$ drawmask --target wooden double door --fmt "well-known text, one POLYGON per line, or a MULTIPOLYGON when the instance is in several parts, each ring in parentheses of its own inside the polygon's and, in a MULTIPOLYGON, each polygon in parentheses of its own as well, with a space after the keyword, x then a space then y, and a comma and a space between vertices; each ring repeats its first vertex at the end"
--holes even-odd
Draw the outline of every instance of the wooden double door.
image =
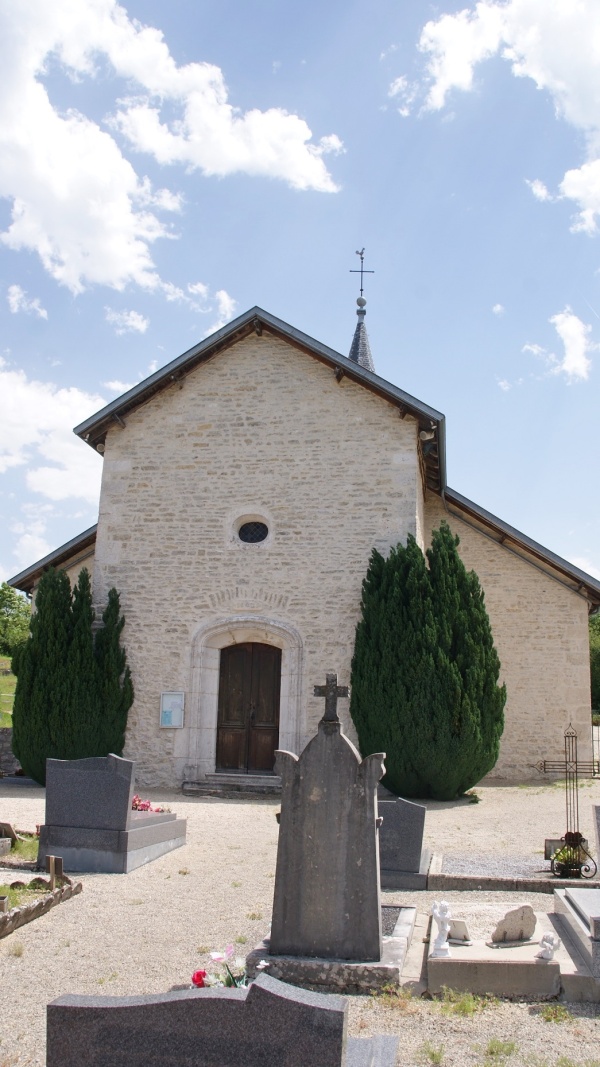
POLYGON ((281 670, 281 650, 271 645, 247 642, 226 647, 221 650, 217 734, 216 769, 220 771, 236 771, 250 773, 273 772, 275 751, 278 747, 281 670))

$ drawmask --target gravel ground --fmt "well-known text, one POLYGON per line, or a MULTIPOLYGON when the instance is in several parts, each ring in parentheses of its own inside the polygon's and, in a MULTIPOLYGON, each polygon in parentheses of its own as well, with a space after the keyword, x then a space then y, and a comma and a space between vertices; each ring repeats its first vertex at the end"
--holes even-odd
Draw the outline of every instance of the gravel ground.
MULTIPOLYGON (((188 819, 187 846, 127 875, 82 875, 84 893, 0 941, 0 1067, 44 1066, 45 1058, 45 1003, 64 993, 117 995, 160 992, 188 980, 194 968, 210 967, 209 952, 233 942, 241 955, 262 938, 270 921, 276 854, 278 800, 274 798, 222 800, 211 798, 192 798, 156 791, 150 799, 169 804, 175 813, 188 819)), ((380 1031, 400 1034, 399 1066, 426 1064, 547 1067, 600 1066, 600 1005, 560 1005, 561 1021, 545 1021, 546 1005, 501 1001, 465 1016, 448 1011, 449 1006, 416 997, 349 997, 351 1034, 363 1037, 380 1031)), ((543 868, 543 839, 564 833, 564 793, 560 786, 544 783, 523 787, 487 783, 477 788, 482 802, 429 803, 425 829, 426 844, 452 864, 465 863, 470 872, 515 874, 543 868)), ((485 936, 508 907, 530 902, 537 912, 552 911, 551 894, 447 893, 455 918, 465 917, 474 936, 485 936)), ((31 830, 44 818, 44 791, 6 786, 0 780, 0 819, 31 830)), ((583 783, 580 792, 581 831, 594 843, 591 802, 600 803, 600 782, 583 783)), ((429 910, 435 894, 385 892, 384 903, 414 905, 424 914, 429 910)), ((3 872, 0 880, 14 880, 17 872, 3 872)))

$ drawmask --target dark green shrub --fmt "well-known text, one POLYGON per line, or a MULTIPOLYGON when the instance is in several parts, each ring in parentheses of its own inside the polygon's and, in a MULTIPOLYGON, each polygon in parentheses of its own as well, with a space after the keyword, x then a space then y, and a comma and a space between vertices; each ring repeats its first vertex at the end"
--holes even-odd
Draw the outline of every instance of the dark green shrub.
POLYGON ((386 787, 403 796, 451 799, 464 793, 493 768, 498 756, 506 692, 497 685, 500 667, 477 575, 467 572, 457 552, 458 541, 445 523, 434 533, 426 561, 414 538, 392 550, 386 560, 374 550, 363 586, 362 617, 358 625, 352 667, 351 712, 362 752, 386 751, 386 787))
POLYGON ((31 618, 30 637, 18 650, 12 661, 17 679, 13 716, 13 750, 25 773, 44 784, 46 758, 75 759, 123 752, 128 710, 133 700, 133 690, 125 652, 118 644, 124 621, 120 614, 118 593, 112 588, 103 617, 104 626, 93 636, 94 617, 89 574, 85 569, 81 571, 73 595, 66 572, 50 569, 41 576, 36 599, 36 610, 31 618))

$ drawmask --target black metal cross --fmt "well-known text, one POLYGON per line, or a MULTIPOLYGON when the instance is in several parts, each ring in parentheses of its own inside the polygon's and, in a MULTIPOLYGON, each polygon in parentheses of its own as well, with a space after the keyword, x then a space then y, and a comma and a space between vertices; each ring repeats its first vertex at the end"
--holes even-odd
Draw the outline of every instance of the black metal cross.
POLYGON ((579 831, 578 790, 578 777, 580 773, 598 774, 598 764, 595 760, 578 762, 577 749, 577 733, 570 723, 564 734, 564 760, 544 760, 537 764, 538 769, 545 773, 552 771, 565 773, 565 790, 567 830, 562 840, 565 844, 564 849, 559 849, 552 861, 551 868, 556 876, 593 877, 597 870, 596 864, 582 844, 584 838, 579 831), (586 858, 591 862, 586 864, 586 858))
POLYGON ((356 270, 350 270, 349 273, 360 273, 360 295, 362 298, 363 292, 363 277, 364 273, 376 273, 372 270, 364 270, 364 257, 365 247, 360 251, 356 251, 356 254, 359 255, 361 264, 360 271, 356 270))
POLYGON ((337 701, 338 697, 349 698, 349 686, 337 686, 337 674, 333 673, 326 673, 326 685, 314 686, 314 696, 325 698, 325 709, 323 721, 339 722, 339 718, 337 712, 337 701))

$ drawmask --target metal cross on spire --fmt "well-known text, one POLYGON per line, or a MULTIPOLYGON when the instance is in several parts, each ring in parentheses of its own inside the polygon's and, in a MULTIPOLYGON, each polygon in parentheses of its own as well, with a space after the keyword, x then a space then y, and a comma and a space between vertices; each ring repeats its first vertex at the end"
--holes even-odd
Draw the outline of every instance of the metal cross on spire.
POLYGON ((314 686, 314 695, 320 697, 325 697, 325 712, 323 718, 324 721, 339 722, 337 711, 337 701, 338 697, 349 698, 349 686, 337 686, 337 674, 333 673, 326 673, 326 685, 322 685, 314 686))
POLYGON ((360 251, 356 251, 356 253, 360 258, 360 270, 350 270, 349 273, 360 273, 360 296, 363 297, 363 277, 364 273, 376 273, 372 270, 364 270, 364 257, 365 247, 360 251))

